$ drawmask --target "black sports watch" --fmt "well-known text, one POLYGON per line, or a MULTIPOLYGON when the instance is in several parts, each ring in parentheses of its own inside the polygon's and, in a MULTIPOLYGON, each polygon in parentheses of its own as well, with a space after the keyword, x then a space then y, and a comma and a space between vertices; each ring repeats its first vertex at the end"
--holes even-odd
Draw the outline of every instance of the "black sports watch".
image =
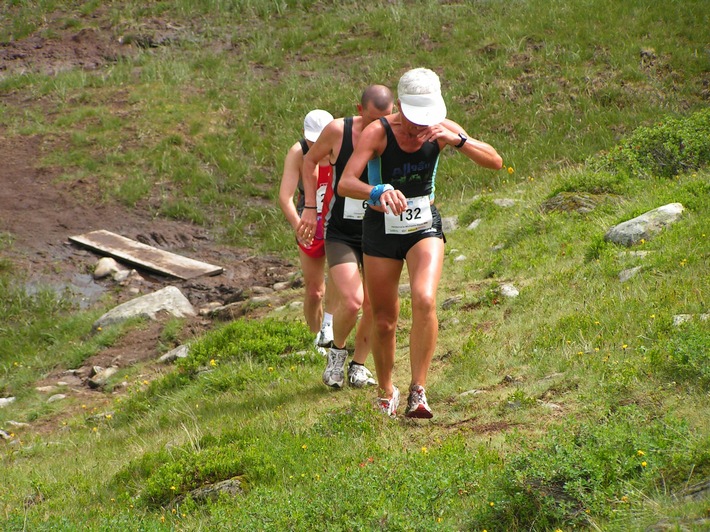
POLYGON ((460 148, 464 146, 464 145, 468 139, 468 137, 467 137, 461 133, 458 134, 458 135, 460 139, 461 139, 459 143, 455 145, 456 148, 460 148))

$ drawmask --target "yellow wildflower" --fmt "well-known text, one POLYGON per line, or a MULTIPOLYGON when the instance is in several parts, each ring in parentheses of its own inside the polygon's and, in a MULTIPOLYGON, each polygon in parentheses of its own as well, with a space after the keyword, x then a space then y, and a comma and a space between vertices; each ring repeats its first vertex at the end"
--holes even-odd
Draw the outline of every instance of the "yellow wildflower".
POLYGON ((217 363, 215 359, 211 359, 210 361, 210 365, 213 366, 213 367, 217 365, 217 363))
POLYGON ((639 450, 638 449, 637 454, 639 457, 644 456, 645 456, 645 452, 643 450, 639 450))

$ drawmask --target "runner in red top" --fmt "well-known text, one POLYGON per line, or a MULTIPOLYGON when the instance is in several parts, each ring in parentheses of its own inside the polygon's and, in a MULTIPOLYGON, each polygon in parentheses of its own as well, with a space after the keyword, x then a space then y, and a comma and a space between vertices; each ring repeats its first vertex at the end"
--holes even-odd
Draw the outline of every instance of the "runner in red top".
POLYGON ((303 191, 303 158, 318 137, 325 126, 334 119, 327 111, 318 109, 307 113, 304 122, 304 136, 290 148, 285 159, 283 173, 279 193, 279 204, 287 220, 295 232, 298 228, 303 212, 312 211, 316 214, 317 222, 314 234, 309 235, 308 239, 299 238, 296 234, 305 289, 304 308, 304 316, 310 329, 316 336, 315 343, 321 352, 326 351, 322 348, 332 342, 332 316, 336 305, 335 288, 326 289, 324 236, 325 200, 327 191, 332 189, 332 169, 326 156, 314 171, 314 176, 317 180, 317 191, 316 200, 311 204, 305 203, 303 191), (296 203, 293 198, 298 190, 296 203))

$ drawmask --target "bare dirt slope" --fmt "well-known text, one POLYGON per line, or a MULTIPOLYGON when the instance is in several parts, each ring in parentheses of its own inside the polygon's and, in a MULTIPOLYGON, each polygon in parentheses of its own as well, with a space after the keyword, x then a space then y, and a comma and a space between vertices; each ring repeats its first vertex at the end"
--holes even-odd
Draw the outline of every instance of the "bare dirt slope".
MULTIPOLYGON (((139 271, 143 279, 138 286, 140 293, 148 293, 170 285, 178 286, 197 309, 213 302, 229 302, 240 298, 255 286, 269 286, 288 279, 296 269, 294 265, 278 258, 259 256, 248 250, 217 245, 211 234, 203 228, 171 220, 153 218, 149 212, 129 209, 117 204, 103 202, 95 184, 85 181, 69 183, 58 178, 63 169, 42 167, 39 162, 50 147, 42 136, 11 136, 0 127, 0 236, 5 242, 2 247, 2 258, 11 262, 15 270, 25 275, 28 289, 38 286, 51 286, 62 292, 69 290, 78 305, 87 309, 102 298, 113 297, 117 304, 136 296, 135 292, 110 280, 95 281, 90 274, 100 256, 69 242, 68 237, 99 229, 105 229, 152 246, 223 267, 225 273, 210 277, 205 276, 186 281, 139 271)), ((57 30, 51 39, 33 36, 12 43, 0 43, 0 76, 31 71, 49 74, 72 68, 94 69, 136 48, 121 43, 108 28, 92 30, 57 30)), ((114 346, 85 362, 85 368, 115 364, 121 367, 155 360, 159 354, 159 341, 162 325, 159 321, 136 329, 114 346)), ((18 108, 30 104, 21 93, 0 92, 0 105, 18 108)), ((202 316, 188 322, 183 335, 199 334, 214 325, 209 318, 202 316)), ((151 20, 152 32, 145 42, 151 45, 164 37, 167 25, 151 20)), ((52 384, 68 378, 62 367, 51 375, 38 377, 38 385, 52 384)), ((101 396, 78 381, 72 381, 76 394, 101 396)), ((146 378, 166 370, 148 364, 146 378)))

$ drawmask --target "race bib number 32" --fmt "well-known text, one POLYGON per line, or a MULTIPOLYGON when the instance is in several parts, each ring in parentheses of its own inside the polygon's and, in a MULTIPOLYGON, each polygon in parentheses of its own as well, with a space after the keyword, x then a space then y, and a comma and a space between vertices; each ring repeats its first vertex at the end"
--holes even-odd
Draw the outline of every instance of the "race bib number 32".
POLYGON ((385 213, 385 230, 386 234, 407 234, 430 228, 432 225, 432 214, 430 204, 429 196, 422 196, 413 198, 407 198, 407 209, 398 215, 389 214, 385 213))

